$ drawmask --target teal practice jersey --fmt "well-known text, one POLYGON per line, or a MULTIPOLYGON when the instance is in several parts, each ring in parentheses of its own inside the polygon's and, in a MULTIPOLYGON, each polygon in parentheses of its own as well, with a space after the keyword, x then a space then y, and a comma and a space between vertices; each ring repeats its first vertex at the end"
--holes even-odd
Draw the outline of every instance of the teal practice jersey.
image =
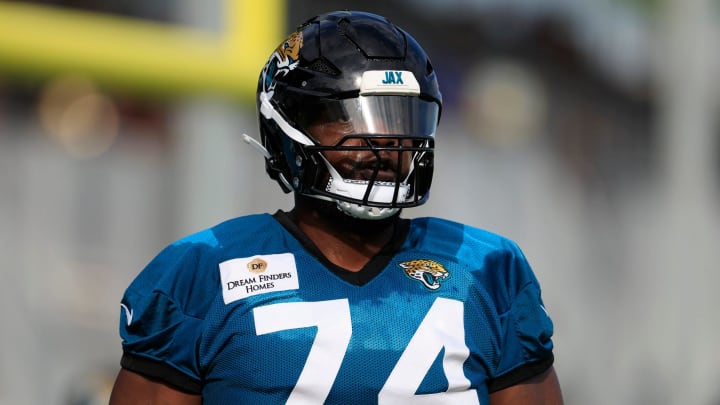
POLYGON ((540 287, 523 254, 514 242, 483 230, 436 218, 400 219, 393 242, 371 260, 365 268, 355 273, 336 268, 297 230, 284 212, 239 217, 173 243, 161 252, 130 285, 121 301, 120 332, 123 342, 122 367, 191 393, 202 394, 204 404, 258 403, 327 404, 487 404, 489 393, 546 371, 552 364, 552 323, 541 301, 540 287))

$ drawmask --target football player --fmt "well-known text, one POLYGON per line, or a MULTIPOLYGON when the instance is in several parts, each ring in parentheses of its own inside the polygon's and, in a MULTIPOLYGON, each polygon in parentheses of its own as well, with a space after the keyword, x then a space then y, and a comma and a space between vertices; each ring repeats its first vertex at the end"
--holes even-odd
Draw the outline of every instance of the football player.
POLYGON ((437 218, 404 219, 400 210, 420 205, 428 199, 433 171, 434 142, 442 104, 436 73, 427 55, 410 35, 379 15, 343 10, 322 15, 305 22, 274 51, 260 75, 256 96, 261 140, 245 139, 264 155, 267 174, 295 197, 294 209, 235 218, 175 242, 158 254, 129 286, 121 301, 122 366, 111 397, 111 404, 160 403, 187 404, 280 403, 303 404, 560 404, 562 397, 553 364, 552 323, 543 306, 539 284, 519 247, 508 239, 477 228, 437 218))

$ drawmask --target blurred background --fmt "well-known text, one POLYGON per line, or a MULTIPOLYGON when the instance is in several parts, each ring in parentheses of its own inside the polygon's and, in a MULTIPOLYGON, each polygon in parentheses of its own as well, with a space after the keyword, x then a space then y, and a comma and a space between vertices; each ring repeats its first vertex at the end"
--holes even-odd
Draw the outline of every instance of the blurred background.
POLYGON ((404 216, 441 216, 500 233, 520 242, 542 283, 545 302, 555 322, 556 365, 567 404, 720 404, 720 270, 720 235, 718 86, 720 3, 710 0, 371 0, 356 1, 282 0, 155 0, 0 1, 0 371, 0 404, 106 404, 121 354, 118 333, 119 301, 127 284, 160 249, 177 238, 237 215, 291 208, 291 199, 266 177, 261 156, 241 141, 242 132, 258 137, 253 95, 259 70, 276 45, 299 23, 320 12, 350 7, 383 14, 415 36, 433 58, 444 96, 444 109, 437 139, 436 172, 431 201, 404 216))

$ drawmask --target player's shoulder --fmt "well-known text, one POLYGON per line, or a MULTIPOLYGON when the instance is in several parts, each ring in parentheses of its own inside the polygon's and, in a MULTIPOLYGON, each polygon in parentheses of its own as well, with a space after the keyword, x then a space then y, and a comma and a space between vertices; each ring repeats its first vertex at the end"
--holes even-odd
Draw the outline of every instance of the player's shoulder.
POLYGON ((411 226, 410 243, 411 248, 417 251, 456 262, 465 271, 473 273, 476 277, 489 278, 527 277, 531 269, 521 249, 515 241, 507 237, 488 230, 445 219, 432 217, 414 219, 411 226))
POLYGON ((447 219, 434 217, 419 217, 411 220, 411 235, 415 237, 417 242, 430 246, 441 246, 448 250, 454 247, 457 249, 470 249, 486 251, 505 251, 514 252, 519 251, 519 247, 515 241, 503 235, 481 228, 447 219))
MULTIPOLYGON (((240 255, 246 254, 252 250, 262 238, 272 239, 272 224, 274 220, 269 214, 254 214, 230 219, 216 225, 183 237, 169 244, 157 254, 145 269, 145 273, 162 272, 162 273, 193 273, 207 269, 213 270, 219 262, 240 255)), ((188 278, 195 276, 188 274, 188 278)))
POLYGON ((453 271, 460 277, 466 277, 489 294, 497 307, 502 311, 508 308, 518 293, 529 284, 538 284, 533 271, 523 252, 515 241, 503 235, 465 224, 444 219, 430 217, 413 219, 411 233, 416 240, 412 241, 412 249, 454 263, 453 271))
POLYGON ((198 299, 204 297, 210 299, 218 291, 217 286, 219 280, 218 263, 237 257, 250 256, 262 240, 271 240, 273 218, 268 214, 255 214, 231 219, 181 238, 163 248, 141 271, 130 286, 129 291, 140 294, 148 294, 153 291, 158 291, 170 297, 182 296, 186 288, 192 290, 198 299))
POLYGON ((172 243, 169 247, 185 251, 189 250, 210 252, 218 250, 224 250, 236 245, 241 245, 248 241, 255 240, 271 231, 274 221, 271 215, 263 213, 261 214, 253 214, 234 218, 224 221, 213 226, 188 235, 179 239, 172 243))

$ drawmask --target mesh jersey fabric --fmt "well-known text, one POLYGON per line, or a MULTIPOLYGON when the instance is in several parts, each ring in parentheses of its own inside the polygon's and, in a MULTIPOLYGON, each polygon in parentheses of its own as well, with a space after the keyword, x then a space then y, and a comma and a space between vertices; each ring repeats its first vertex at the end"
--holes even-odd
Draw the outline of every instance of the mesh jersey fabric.
POLYGON ((489 392, 540 372, 552 365, 552 322, 543 306, 539 284, 520 248, 512 241, 487 231, 437 218, 412 219, 403 241, 374 277, 360 285, 350 283, 332 271, 271 214, 259 214, 233 219, 173 243, 158 254, 133 281, 122 298, 120 332, 123 342, 123 367, 160 380, 184 390, 201 394, 206 405, 255 401, 259 403, 335 403, 349 404, 439 402, 487 404, 489 392))

